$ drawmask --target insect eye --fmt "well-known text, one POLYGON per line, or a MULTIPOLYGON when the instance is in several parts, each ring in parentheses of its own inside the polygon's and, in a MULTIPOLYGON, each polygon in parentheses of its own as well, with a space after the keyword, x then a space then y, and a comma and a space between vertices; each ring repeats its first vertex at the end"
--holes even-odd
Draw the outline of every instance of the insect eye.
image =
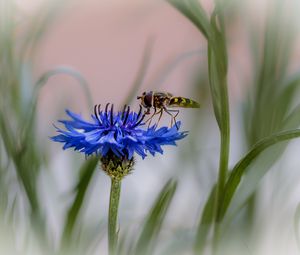
POLYGON ((144 104, 145 102, 146 107, 152 107, 152 94, 148 93, 150 94, 145 95, 144 100, 144 104))

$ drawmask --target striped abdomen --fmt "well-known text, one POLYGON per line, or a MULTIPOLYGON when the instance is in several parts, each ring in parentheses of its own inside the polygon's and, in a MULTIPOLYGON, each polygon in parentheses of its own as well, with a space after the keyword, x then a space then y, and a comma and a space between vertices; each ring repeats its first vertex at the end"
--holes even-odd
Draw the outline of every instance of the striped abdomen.
POLYGON ((175 107, 192 108, 199 108, 200 106, 200 104, 195 101, 188 98, 180 97, 171 97, 170 101, 169 102, 169 107, 175 107))

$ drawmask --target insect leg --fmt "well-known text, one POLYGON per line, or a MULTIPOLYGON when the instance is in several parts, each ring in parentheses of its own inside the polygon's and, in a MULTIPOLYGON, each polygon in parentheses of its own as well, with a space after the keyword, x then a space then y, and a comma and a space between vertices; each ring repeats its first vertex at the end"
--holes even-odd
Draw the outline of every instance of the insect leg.
POLYGON ((161 118, 163 113, 163 109, 160 108, 157 112, 157 109, 155 109, 155 111, 152 115, 152 116, 145 122, 150 121, 148 125, 148 127, 149 127, 154 116, 160 114, 159 118, 156 124, 158 125, 159 122, 161 118))
POLYGON ((157 126, 161 118, 163 113, 163 109, 161 108, 159 112, 157 114, 161 113, 160 114, 160 115, 158 119, 157 124, 157 126))
POLYGON ((171 122, 171 127, 173 124, 173 120, 175 123, 175 127, 176 125, 177 131, 179 129, 176 122, 176 117, 178 116, 179 112, 179 110, 169 110, 165 107, 162 109, 164 109, 166 113, 167 113, 172 117, 171 122), (174 115, 170 112, 175 112, 175 115, 174 115))
MULTIPOLYGON (((155 106, 154 108, 154 112, 148 120, 144 122, 147 123, 149 121, 148 127, 149 127, 153 118, 156 114, 156 110, 157 110, 155 106)), ((150 108, 147 109, 150 110, 150 108)))
POLYGON ((148 125, 149 127, 150 125, 152 120, 154 116, 160 114, 159 119, 158 118, 157 124, 158 124, 161 118, 163 113, 163 109, 162 108, 158 108, 154 107, 154 112, 149 119, 145 121, 146 124, 149 120, 150 121, 148 125))
POLYGON ((174 120, 175 124, 177 129, 179 129, 177 125, 176 117, 178 116, 179 112, 179 110, 169 110, 169 112, 174 112, 175 114, 172 119, 174 120))

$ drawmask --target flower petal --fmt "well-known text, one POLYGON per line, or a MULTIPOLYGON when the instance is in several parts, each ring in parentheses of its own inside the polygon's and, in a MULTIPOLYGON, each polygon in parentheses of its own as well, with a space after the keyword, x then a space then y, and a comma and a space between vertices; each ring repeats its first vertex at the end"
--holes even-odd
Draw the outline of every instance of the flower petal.
POLYGON ((59 134, 50 138, 54 141, 62 143, 64 144, 63 149, 73 148, 76 150, 89 155, 95 153, 104 156, 110 152, 114 153, 117 157, 126 157, 130 160, 136 152, 139 155, 144 159, 149 152, 153 156, 157 153, 163 153, 162 145, 176 145, 176 141, 184 138, 187 134, 187 132, 179 132, 179 128, 181 124, 179 121, 170 128, 166 127, 162 127, 158 128, 156 124, 144 129, 140 129, 144 124, 143 122, 139 123, 138 113, 132 112, 121 112, 113 113, 110 111, 105 112, 101 111, 96 118, 96 116, 91 114, 91 122, 85 121, 81 116, 66 109, 67 114, 72 120, 60 120, 59 122, 63 124, 66 130, 56 127, 56 130, 59 134))

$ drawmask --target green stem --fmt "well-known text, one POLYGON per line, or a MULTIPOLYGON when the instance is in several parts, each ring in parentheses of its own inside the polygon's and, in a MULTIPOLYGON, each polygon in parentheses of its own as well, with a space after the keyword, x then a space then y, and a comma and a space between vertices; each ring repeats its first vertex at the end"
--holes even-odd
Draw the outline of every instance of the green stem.
POLYGON ((117 242, 118 236, 117 226, 118 210, 120 194, 121 184, 121 180, 115 178, 111 178, 111 188, 110 195, 109 212, 108 233, 108 235, 109 255, 115 255, 116 253, 117 242))
POLYGON ((230 120, 229 103, 227 85, 227 69, 226 52, 226 48, 224 45, 224 62, 224 66, 219 66, 217 57, 216 53, 219 45, 218 44, 211 48, 213 61, 215 61, 219 75, 220 104, 220 114, 219 118, 220 126, 220 139, 221 137, 219 167, 218 178, 215 197, 214 202, 214 211, 213 209, 214 217, 214 233, 213 237, 214 255, 217 252, 220 234, 220 221, 221 223, 220 210, 223 202, 224 196, 224 191, 228 173, 229 150, 230 148, 230 120))
POLYGON ((221 133, 221 146, 220 155, 219 170, 217 186, 214 204, 214 219, 215 217, 214 226, 214 233, 213 240, 214 254, 216 254, 219 241, 220 233, 220 227, 219 229, 221 219, 220 218, 220 210, 223 200, 224 191, 228 170, 229 148, 230 141, 229 126, 229 115, 228 118, 228 124, 224 131, 222 132, 221 133))

